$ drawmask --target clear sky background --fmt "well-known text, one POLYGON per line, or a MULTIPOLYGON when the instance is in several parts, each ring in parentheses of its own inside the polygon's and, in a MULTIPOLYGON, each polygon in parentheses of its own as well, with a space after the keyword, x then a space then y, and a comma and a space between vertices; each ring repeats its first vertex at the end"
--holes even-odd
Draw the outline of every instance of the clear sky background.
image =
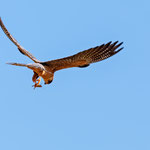
POLYGON ((49 85, 44 86, 35 90, 32 87, 32 71, 25 68, 6 65, 5 62, 14 62, 29 63, 33 61, 19 53, 15 45, 6 37, 4 33, 0 29, 0 75, 1 79, 0 92, 0 150, 102 150, 150 150, 150 66, 150 49, 149 45, 150 41, 150 0, 64 0, 45 0, 41 1, 35 0, 1 0, 0 16, 10 32, 20 43, 24 47, 42 61, 54 59, 72 55, 80 51, 111 41, 119 40, 124 42, 124 50, 112 57, 104 61, 94 64, 84 69, 74 68, 59 71, 55 73, 54 81, 49 85))

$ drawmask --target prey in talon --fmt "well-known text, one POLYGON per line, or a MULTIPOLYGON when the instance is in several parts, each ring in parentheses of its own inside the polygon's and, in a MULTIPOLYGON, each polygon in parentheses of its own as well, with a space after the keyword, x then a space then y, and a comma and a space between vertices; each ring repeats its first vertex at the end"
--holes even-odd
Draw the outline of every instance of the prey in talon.
MULTIPOLYGON (((59 59, 47 61, 40 61, 36 58, 28 51, 22 47, 14 37, 10 34, 0 18, 0 25, 2 29, 6 35, 17 47, 20 52, 24 55, 30 58, 34 63, 27 64, 17 63, 8 63, 8 64, 17 66, 21 66, 26 67, 32 70, 33 70, 34 74, 33 75, 32 80, 35 84, 33 85, 35 89, 37 87, 43 87, 40 85, 41 77, 42 77, 45 83, 45 84, 49 84, 53 81, 54 75, 55 72, 59 70, 68 68, 75 67, 84 68, 89 66, 90 64, 101 61, 110 57, 116 54, 124 48, 120 46, 124 43, 123 42, 119 43, 118 41, 114 42, 111 42, 111 41, 105 44, 100 44, 102 45, 91 48, 88 49, 71 56, 59 59)), ((92 79, 90 76, 89 77, 92 79)))
POLYGON ((34 89, 37 87, 42 87, 42 85, 40 85, 41 79, 41 77, 40 77, 34 81, 32 81, 36 83, 33 85, 34 89))
POLYGON ((34 74, 32 78, 32 80, 35 84, 31 87, 34 87, 34 89, 37 87, 41 87, 43 86, 39 85, 41 81, 41 76, 40 78, 36 72, 34 72, 34 74))

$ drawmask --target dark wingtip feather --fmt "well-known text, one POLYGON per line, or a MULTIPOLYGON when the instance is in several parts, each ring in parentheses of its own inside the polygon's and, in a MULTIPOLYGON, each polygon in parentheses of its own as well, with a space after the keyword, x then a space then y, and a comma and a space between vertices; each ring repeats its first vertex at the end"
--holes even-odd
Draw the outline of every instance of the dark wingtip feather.
POLYGON ((112 44, 116 45, 119 41, 117 41, 112 44))
POLYGON ((124 47, 121 48, 116 51, 115 50, 115 54, 122 50, 124 47))
POLYGON ((0 16, 0 26, 2 26, 2 20, 0 16))
POLYGON ((124 43, 122 41, 120 44, 117 45, 120 46, 124 43))
POLYGON ((112 43, 109 47, 110 49, 114 47, 118 42, 117 40, 116 42, 112 43))
POLYGON ((120 43, 119 44, 114 46, 112 50, 113 51, 114 51, 124 43, 122 42, 120 43))
POLYGON ((125 47, 123 47, 118 50, 119 51, 120 51, 125 47))
POLYGON ((109 47, 111 45, 112 41, 111 41, 106 44, 104 44, 103 49, 105 49, 109 47))
POLYGON ((109 45, 113 42, 111 41, 106 44, 107 45, 109 45))

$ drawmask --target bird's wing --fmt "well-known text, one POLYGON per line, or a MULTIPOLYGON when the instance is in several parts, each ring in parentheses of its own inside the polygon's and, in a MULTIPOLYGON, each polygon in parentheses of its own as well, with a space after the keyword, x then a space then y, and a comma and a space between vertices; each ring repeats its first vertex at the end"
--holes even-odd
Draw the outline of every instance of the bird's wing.
POLYGON ((2 21, 0 17, 0 25, 2 29, 9 39, 17 46, 19 51, 23 54, 30 58, 32 60, 37 63, 37 62, 41 62, 38 60, 29 52, 20 45, 14 37, 13 39, 13 37, 8 31, 2 21))
POLYGON ((78 53, 72 56, 66 57, 61 59, 51 60, 53 61, 42 62, 42 64, 49 67, 54 72, 58 70, 73 67, 85 67, 89 65, 91 63, 93 63, 104 60, 105 59, 112 56, 117 53, 121 50, 123 49, 123 47, 119 48, 123 43, 124 42, 122 42, 118 44, 117 45, 118 41, 117 41, 113 43, 112 42, 106 43, 108 44, 103 44, 99 46, 92 48, 89 49, 78 53))

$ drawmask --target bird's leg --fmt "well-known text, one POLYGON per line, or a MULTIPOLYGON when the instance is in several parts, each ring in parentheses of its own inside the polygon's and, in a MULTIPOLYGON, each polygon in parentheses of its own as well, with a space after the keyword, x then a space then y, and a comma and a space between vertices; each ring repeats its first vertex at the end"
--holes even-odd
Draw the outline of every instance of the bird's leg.
POLYGON ((35 85, 33 85, 35 90, 36 87, 41 87, 43 86, 39 85, 41 81, 41 77, 39 77, 39 78, 35 80, 35 85))

